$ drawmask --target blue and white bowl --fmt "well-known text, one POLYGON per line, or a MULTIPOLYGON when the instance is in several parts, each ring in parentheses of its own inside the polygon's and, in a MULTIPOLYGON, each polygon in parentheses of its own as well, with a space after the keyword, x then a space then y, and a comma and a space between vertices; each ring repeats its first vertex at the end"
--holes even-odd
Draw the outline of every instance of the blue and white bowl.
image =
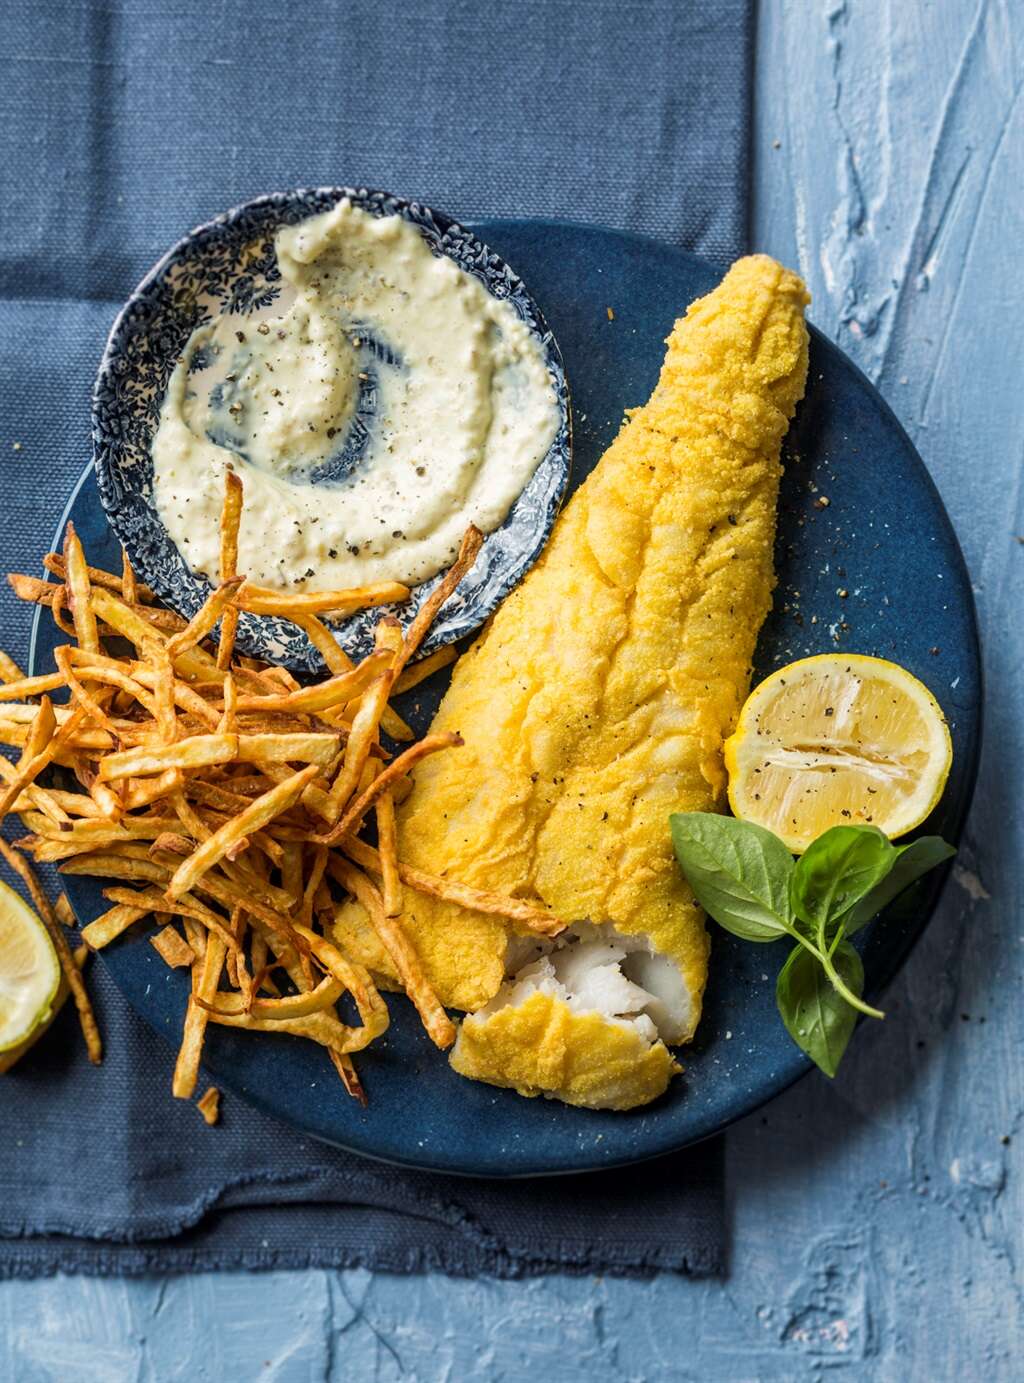
MULTIPOLYGON (((272 305, 282 289, 273 241, 277 230, 328 210, 344 197, 375 217, 398 215, 417 227, 436 256, 445 255, 479 280, 494 297, 506 300, 540 341, 561 412, 555 440, 501 526, 487 537, 475 567, 445 605, 422 647, 423 654, 471 633, 492 612, 536 560, 549 535, 568 481, 571 453, 571 421, 568 389, 559 347, 522 280, 494 252, 451 218, 426 206, 374 190, 329 187, 266 196, 240 206, 193 230, 173 247, 136 288, 114 323, 94 388, 92 437, 99 492, 106 515, 140 575, 173 610, 190 619, 209 593, 209 582, 191 572, 168 536, 155 507, 151 448, 169 378, 194 329, 221 313, 245 318, 272 305)), ((242 614, 236 642, 242 651, 309 674, 323 672, 322 660, 300 629, 281 618, 242 614)), ((343 648, 356 659, 372 649, 372 629, 384 611, 378 609, 358 613, 332 630, 343 648)), ((407 624, 441 576, 414 587, 410 600, 390 610, 407 624)))

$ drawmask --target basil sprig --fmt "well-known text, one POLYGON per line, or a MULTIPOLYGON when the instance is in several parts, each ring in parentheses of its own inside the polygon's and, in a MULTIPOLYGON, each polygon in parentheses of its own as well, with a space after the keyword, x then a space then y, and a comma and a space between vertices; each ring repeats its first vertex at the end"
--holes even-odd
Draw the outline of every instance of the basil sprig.
POLYGON ((925 837, 905 846, 895 846, 874 826, 837 826, 821 834, 796 861, 781 839, 760 826, 712 813, 678 813, 669 817, 675 853, 698 902, 720 926, 744 940, 766 944, 787 936, 794 944, 776 982, 776 1001, 782 1020, 795 1043, 830 1077, 834 1076, 855 1025, 858 1012, 879 1019, 885 1015, 862 999, 864 975, 860 957, 848 940, 916 879, 955 854, 955 849, 937 837, 925 837))

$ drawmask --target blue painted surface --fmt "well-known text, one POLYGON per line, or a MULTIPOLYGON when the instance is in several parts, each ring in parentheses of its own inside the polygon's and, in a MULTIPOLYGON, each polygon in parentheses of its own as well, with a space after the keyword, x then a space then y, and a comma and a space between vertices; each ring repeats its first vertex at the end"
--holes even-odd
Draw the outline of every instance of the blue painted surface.
MULTIPOLYGON (((362 1065, 371 1100, 365 1109, 321 1097, 323 1054, 315 1045, 219 1029, 207 1035, 205 1066, 219 1084, 308 1132, 374 1156, 436 1170, 504 1176, 601 1168, 670 1151, 715 1132, 790 1085, 810 1064, 778 1021, 774 984, 786 950, 758 948, 716 931, 709 983, 697 1039, 685 1052, 685 1073, 655 1105, 631 1116, 574 1109, 464 1080, 434 1055, 412 1005, 393 1003, 391 1028, 362 1065)), ((761 677, 799 657, 842 649, 896 658, 930 685, 946 711, 954 741, 954 765, 943 801, 925 829, 956 840, 974 784, 978 747, 980 674, 970 582, 955 538, 927 472, 902 429, 867 380, 817 331, 812 336, 807 390, 786 443, 776 561, 779 583, 774 610, 758 642, 757 673, 761 677)), ((664 341, 681 306, 711 288, 720 274, 696 257, 646 238, 547 222, 495 223, 482 225, 481 235, 523 274, 560 341, 580 420, 570 490, 582 483, 617 429, 623 410, 650 394, 662 363, 664 341)), ((188 990, 187 973, 169 971, 148 941, 157 924, 125 935, 103 953, 102 961, 145 1019, 177 1047, 188 990)), ((887 984, 931 912, 944 880, 940 871, 907 893, 862 936, 867 994, 887 984)), ((92 560, 115 570, 120 556, 93 483, 85 484, 70 514, 92 560)), ((398 700, 399 713, 425 733, 450 678, 444 673, 398 700)), ((102 880, 67 875, 64 886, 80 920, 92 919, 107 909, 102 880)), ((33 672, 51 669, 50 649, 65 639, 50 618, 41 618, 33 672)))
POLYGON ((202 1277, 177 1281, 10 1283, 0 1293, 0 1377, 21 1380, 360 1380, 632 1380, 789 1380, 823 1373, 860 1380, 1016 1379, 1022 1318, 1020 1137, 1024 1136, 1021 999, 1022 713, 1024 534, 1020 439, 1024 434, 1024 294, 1018 261, 1024 230, 1024 15, 1010 1, 946 0, 936 4, 775 0, 760 6, 756 244, 799 266, 814 291, 813 319, 880 384, 927 461, 963 542, 982 622, 988 686, 986 748, 966 845, 940 911, 888 998, 889 1018, 861 1035, 835 1084, 814 1075, 728 1135, 733 1270, 725 1283, 548 1279, 522 1284, 324 1273, 202 1277))

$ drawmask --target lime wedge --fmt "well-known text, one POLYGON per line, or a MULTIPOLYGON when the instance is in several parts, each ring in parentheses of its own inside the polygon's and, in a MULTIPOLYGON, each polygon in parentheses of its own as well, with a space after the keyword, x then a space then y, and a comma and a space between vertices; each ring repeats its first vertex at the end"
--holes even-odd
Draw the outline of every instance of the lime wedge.
POLYGON ((61 972, 56 952, 42 921, 15 891, 0 881, 0 1054, 21 1044, 48 1018, 60 984, 61 972))

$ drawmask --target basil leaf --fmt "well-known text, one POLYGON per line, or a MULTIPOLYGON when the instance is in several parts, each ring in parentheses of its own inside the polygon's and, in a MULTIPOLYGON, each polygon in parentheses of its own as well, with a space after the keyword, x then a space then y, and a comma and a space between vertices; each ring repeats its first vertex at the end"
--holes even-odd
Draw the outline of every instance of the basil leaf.
POLYGON ((677 813, 669 817, 676 857, 700 905, 724 929, 745 940, 767 944, 792 931, 789 901, 789 885, 794 866, 790 852, 774 834, 758 826, 714 813, 677 813))
MULTIPOLYGON (((798 945, 791 952, 778 977, 776 989, 777 1006, 783 1022, 794 1041, 828 1077, 834 1077, 856 1023, 857 1013, 835 990, 816 959, 804 946, 798 945)), ((833 956, 835 967, 851 990, 860 997, 863 986, 863 968, 858 954, 849 943, 844 941, 837 946, 833 956)))
POLYGON ((896 848, 896 858, 888 875, 864 896, 849 912, 845 920, 846 934, 852 934, 867 924, 888 904, 921 876, 956 854, 956 849, 937 836, 922 837, 906 846, 896 848))
POLYGON ((830 927, 886 877, 896 861, 897 852, 883 832, 872 826, 837 826, 826 831, 813 842, 797 862, 790 883, 790 898, 793 914, 811 928, 815 936, 824 942, 830 927))

